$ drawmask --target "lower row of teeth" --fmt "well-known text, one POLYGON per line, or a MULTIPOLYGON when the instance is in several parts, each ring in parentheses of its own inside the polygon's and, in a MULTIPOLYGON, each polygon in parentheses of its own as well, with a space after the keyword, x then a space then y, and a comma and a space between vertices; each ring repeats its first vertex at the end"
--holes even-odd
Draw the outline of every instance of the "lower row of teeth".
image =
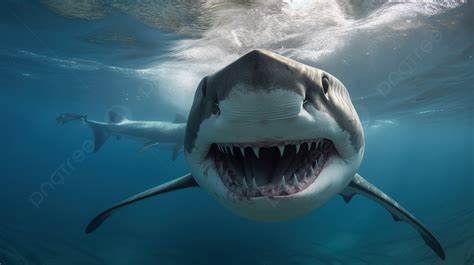
POLYGON ((307 187, 311 183, 312 183, 319 174, 323 167, 323 160, 321 155, 318 160, 309 165, 306 169, 300 170, 290 176, 282 176, 278 184, 267 184, 259 187, 256 182, 254 177, 250 179, 243 177, 237 179, 238 177, 231 178, 231 175, 236 176, 236 174, 230 169, 224 171, 221 165, 221 173, 224 173, 224 178, 226 183, 233 192, 239 195, 252 197, 261 196, 268 196, 289 195, 300 191, 307 187))

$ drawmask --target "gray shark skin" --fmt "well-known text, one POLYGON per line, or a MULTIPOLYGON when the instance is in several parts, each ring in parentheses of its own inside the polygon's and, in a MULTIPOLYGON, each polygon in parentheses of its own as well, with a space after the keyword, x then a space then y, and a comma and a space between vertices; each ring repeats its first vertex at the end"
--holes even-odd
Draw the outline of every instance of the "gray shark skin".
POLYGON ((357 172, 363 157, 365 145, 362 126, 345 86, 335 77, 323 70, 311 67, 265 50, 253 50, 221 70, 202 79, 196 91, 187 123, 184 141, 186 161, 190 170, 189 174, 145 191, 129 198, 102 212, 90 222, 85 233, 90 233, 96 229, 112 214, 124 206, 149 197, 171 191, 192 187, 200 187, 225 207, 240 216, 254 220, 281 221, 300 217, 319 207, 338 194, 348 203, 356 193, 365 196, 387 209, 396 221, 405 221, 418 231, 426 243, 441 259, 445 259, 444 250, 433 234, 417 219, 394 200, 362 177, 357 172))
POLYGON ((173 122, 153 121, 133 121, 118 113, 109 110, 108 114, 109 122, 101 122, 89 120, 86 115, 71 113, 63 113, 56 118, 57 123, 63 125, 66 123, 76 120, 82 121, 89 125, 94 134, 94 152, 98 151, 110 136, 114 136, 118 138, 124 137, 137 139, 143 142, 144 146, 140 151, 144 151, 151 147, 162 144, 174 144, 174 149, 172 155, 173 161, 177 158, 183 145, 186 123, 186 119, 182 116, 177 114, 173 122))

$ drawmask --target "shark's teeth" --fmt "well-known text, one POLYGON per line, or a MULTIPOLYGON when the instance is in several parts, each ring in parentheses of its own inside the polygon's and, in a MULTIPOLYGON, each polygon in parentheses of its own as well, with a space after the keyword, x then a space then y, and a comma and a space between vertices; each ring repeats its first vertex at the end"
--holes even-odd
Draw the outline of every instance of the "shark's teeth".
POLYGON ((286 189, 286 183, 285 178, 286 177, 282 176, 279 187, 280 191, 282 191, 286 189))
POLYGON ((321 165, 322 165, 323 161, 323 159, 324 159, 322 155, 318 158, 318 164, 321 165))
POLYGON ((257 147, 252 147, 252 149, 256 157, 259 158, 259 148, 257 147))
POLYGON ((331 141, 326 139, 316 139, 312 140, 288 141, 272 144, 268 142, 238 143, 215 143, 214 147, 216 168, 215 168, 227 188, 238 196, 250 198, 278 196, 289 196, 305 189, 313 183, 323 169, 326 162, 335 151, 337 151, 331 141), (272 173, 268 171, 275 171, 272 173))
POLYGON ((253 190, 259 189, 258 188, 258 186, 257 186, 255 178, 252 178, 251 187, 253 190))
POLYGON ((239 149, 243 157, 245 157, 245 150, 244 152, 245 148, 246 147, 240 146, 239 145, 239 149))
POLYGON ((294 186, 297 186, 299 183, 298 179, 296 175, 297 174, 293 174, 292 183, 290 183, 294 186))
POLYGON ((283 156, 285 147, 283 146, 278 146, 278 147, 280 154, 281 158, 283 156))
POLYGON ((243 177, 242 180, 242 187, 244 190, 248 190, 249 188, 249 186, 248 185, 245 177, 243 177))

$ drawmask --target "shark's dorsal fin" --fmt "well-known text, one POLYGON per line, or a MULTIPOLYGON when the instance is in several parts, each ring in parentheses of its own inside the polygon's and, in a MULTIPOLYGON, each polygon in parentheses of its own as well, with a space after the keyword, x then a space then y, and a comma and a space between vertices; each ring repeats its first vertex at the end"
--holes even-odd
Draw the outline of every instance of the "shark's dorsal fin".
POLYGON ((135 195, 116 204, 110 208, 104 211, 95 217, 88 225, 86 229, 87 234, 92 232, 98 228, 108 217, 118 210, 125 206, 153 196, 172 191, 186 188, 190 187, 194 187, 198 186, 191 174, 186 174, 186 175, 142 192, 135 195))
POLYGON ((401 205, 358 174, 355 174, 354 178, 341 194, 345 201, 349 202, 352 197, 357 194, 360 194, 376 202, 389 211, 395 221, 405 221, 413 227, 419 232, 426 243, 441 259, 445 260, 445 253, 441 245, 432 233, 416 218, 409 212, 401 206, 401 205))
POLYGON ((174 119, 173 122, 174 123, 186 123, 187 120, 186 119, 184 116, 180 114, 176 114, 174 119))
POLYGON ((112 123, 119 123, 123 121, 125 121, 128 119, 125 116, 114 111, 109 111, 108 114, 109 122, 112 123))

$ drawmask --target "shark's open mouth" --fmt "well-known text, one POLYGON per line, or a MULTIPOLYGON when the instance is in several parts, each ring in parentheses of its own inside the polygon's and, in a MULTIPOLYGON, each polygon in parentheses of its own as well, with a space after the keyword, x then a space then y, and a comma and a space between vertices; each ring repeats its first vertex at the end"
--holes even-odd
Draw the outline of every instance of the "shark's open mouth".
POLYGON ((218 173, 226 187, 237 196, 246 197, 256 197, 285 196, 294 194, 303 190, 316 180, 329 158, 337 152, 332 142, 327 139, 317 139, 313 140, 294 141, 273 143, 253 143, 243 144, 213 143, 209 154, 213 156, 218 173))

